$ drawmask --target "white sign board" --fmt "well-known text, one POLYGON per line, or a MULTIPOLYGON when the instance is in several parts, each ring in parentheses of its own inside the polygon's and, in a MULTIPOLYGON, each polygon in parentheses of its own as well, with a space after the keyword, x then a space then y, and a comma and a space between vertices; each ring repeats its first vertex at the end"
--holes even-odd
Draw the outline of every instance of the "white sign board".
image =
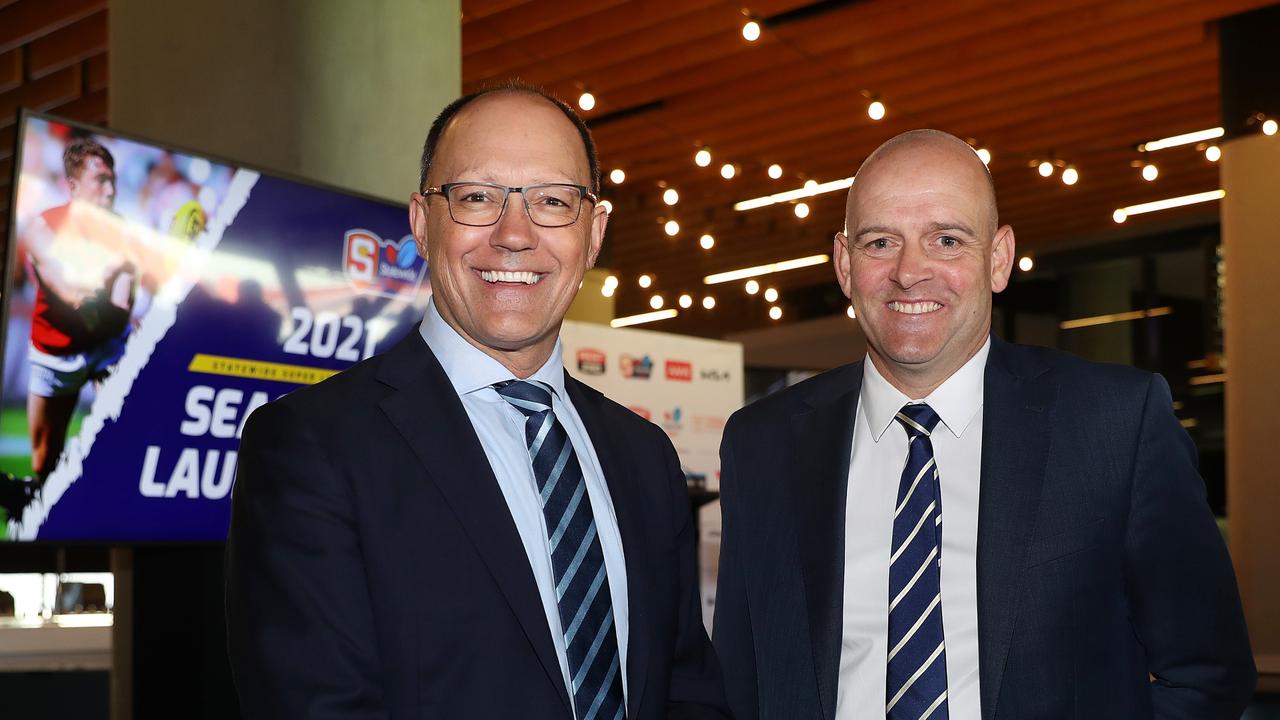
MULTIPOLYGON (((610 328, 602 325, 565 321, 561 331, 564 365, 573 376, 663 428, 673 442, 686 475, 713 491, 719 488, 719 446, 727 417, 743 405, 743 352, 741 344, 643 330, 610 328)), ((701 587, 705 620, 709 628, 718 566, 720 535, 720 508, 717 501, 703 507, 699 513, 701 587)))

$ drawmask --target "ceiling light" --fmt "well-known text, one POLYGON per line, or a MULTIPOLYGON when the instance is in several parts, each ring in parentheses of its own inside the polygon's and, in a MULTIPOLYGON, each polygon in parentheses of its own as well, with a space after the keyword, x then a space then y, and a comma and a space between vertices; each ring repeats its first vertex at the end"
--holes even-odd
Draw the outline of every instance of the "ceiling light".
POLYGON ((608 275, 602 283, 606 286, 610 286, 617 287, 619 284, 619 280, 617 276, 613 275, 608 275))
POLYGON ((710 310, 714 308, 716 304, 716 299, 712 296, 705 296, 702 301, 702 305, 704 309, 710 310))
POLYGON ((886 113, 885 105, 880 100, 874 100, 869 105, 867 109, 868 116, 873 120, 880 120, 884 118, 886 113))
POLYGON ((703 234, 700 238, 699 242, 701 247, 705 250, 709 250, 713 248, 715 243, 715 240, 713 236, 709 234, 703 234))
POLYGON ((1060 323, 1060 329, 1067 330, 1154 317, 1170 316, 1174 310, 1169 305, 1141 310, 1137 310, 1086 317, 1062 321, 1060 323))
POLYGON ((1205 149, 1205 156, 1208 161, 1213 162, 1217 162, 1221 157, 1221 149, 1216 145, 1211 145, 1205 149))
POLYGON ((1225 135, 1222 127, 1207 129, 1164 138, 1140 144, 1136 147, 1139 152, 1149 152, 1217 138, 1225 135))
POLYGON ((779 179, 782 175, 782 167, 777 164, 772 164, 768 167, 767 172, 768 176, 772 179, 779 179))
POLYGON ((712 158, 709 148, 704 147, 696 152, 694 160, 696 165, 700 167, 706 167, 710 165, 712 158))
POLYGON ((749 42, 754 42, 759 39, 761 32, 761 28, 758 22, 750 20, 743 25, 741 33, 743 38, 749 42))
POLYGON ((681 294, 678 299, 678 303, 680 307, 686 309, 691 307, 693 303, 692 297, 687 294, 681 294))
POLYGON ((613 205, 611 201, 607 199, 600 200, 600 206, 604 208, 607 214, 611 214, 613 209, 613 205))
POLYGON ((853 306, 851 305, 846 308, 846 315, 851 319, 856 319, 856 312, 853 306))
POLYGON ((735 211, 745 211, 759 208, 778 203, 789 202, 818 195, 847 189, 853 185, 854 177, 849 177, 820 184, 813 180, 807 181, 804 187, 738 202, 733 205, 735 211))
POLYGON ((609 322, 611 327, 616 328, 646 323, 666 319, 673 318, 678 315, 678 311, 674 309, 668 309, 664 310, 645 313, 613 319, 609 322))
POLYGON ((615 168, 610 173, 609 177, 611 182, 615 184, 622 184, 625 180, 626 174, 621 168, 615 168))
POLYGON ((1034 268, 1034 260, 1029 256, 1024 256, 1019 260, 1018 265, 1019 269, 1025 272, 1028 272, 1034 268))
POLYGON ((668 236, 673 237, 679 233, 680 229, 679 223, 675 219, 669 220, 664 224, 664 231, 668 236))
POLYGON ((1048 161, 1042 161, 1038 166, 1038 172, 1041 176, 1046 178, 1052 176, 1054 169, 1054 164, 1048 161))
POLYGON ((827 254, 816 255, 782 261, 765 265, 756 266, 723 272, 705 276, 703 280, 704 284, 716 284, 744 279, 777 272, 787 271, 826 263, 831 259, 827 254))
POLYGON ((991 155, 990 151, 985 148, 980 148, 976 150, 976 153, 981 160, 985 166, 989 164, 991 159, 991 155))
POLYGON ((1113 219, 1118 223, 1122 222, 1130 216, 1217 200, 1225 197, 1225 192, 1221 189, 1212 191, 1177 197, 1129 206, 1116 210, 1113 214, 1113 219))
POLYGON ((663 200, 666 205, 673 206, 679 202, 679 193, 673 188, 667 188, 663 194, 663 200))
POLYGON ((760 288, 758 281, 751 279, 753 280, 748 280, 744 287, 745 291, 750 295, 755 295, 759 292, 760 288))
POLYGON ((581 110, 586 111, 592 110, 596 104, 596 100, 593 94, 589 92, 583 92, 578 99, 578 104, 581 110))
POLYGON ((1061 178, 1064 184, 1070 186, 1076 184, 1079 179, 1079 173, 1074 167, 1068 166, 1063 170, 1061 178))
POLYGON ((776 288, 769 287, 765 290, 764 294, 764 298, 767 302, 772 303, 776 302, 778 298, 778 292, 776 288))
POLYGON ((1278 128, 1277 121, 1273 119, 1267 119, 1262 125, 1262 132, 1266 135, 1271 136, 1276 134, 1278 128))
POLYGON ((807 217, 810 213, 810 209, 807 203, 801 202, 794 205, 794 212, 797 217, 802 219, 807 217))
POLYGON ((1143 179, 1150 182, 1157 179, 1159 172, 1157 166, 1149 163, 1143 167, 1141 172, 1143 179))
POLYGON ((781 319, 782 315, 782 309, 778 306, 775 305, 770 308, 768 314, 771 319, 776 321, 781 319))
POLYGON ((604 285, 601 289, 601 294, 605 297, 611 297, 615 294, 616 290, 616 286, 610 285, 604 285))
POLYGON ((658 294, 654 294, 650 299, 649 303, 651 307, 655 310, 661 309, 663 307, 664 301, 663 297, 658 294))
POLYGON ((638 283, 641 288, 649 288, 652 284, 653 280, 651 276, 647 274, 643 274, 638 277, 638 283))
POLYGON ((734 165, 727 163, 721 166, 720 171, 721 177, 727 180, 731 179, 736 175, 736 169, 734 165))

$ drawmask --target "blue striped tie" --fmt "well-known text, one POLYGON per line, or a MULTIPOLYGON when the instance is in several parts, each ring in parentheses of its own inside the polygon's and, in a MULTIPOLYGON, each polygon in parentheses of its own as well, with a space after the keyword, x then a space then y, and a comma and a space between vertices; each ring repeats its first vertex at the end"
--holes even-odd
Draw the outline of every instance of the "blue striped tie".
POLYGON ((538 382, 512 381, 494 386, 502 397, 526 416, 526 440, 546 522, 560 618, 565 644, 577 720, 619 720, 626 715, 621 681, 620 655, 615 634, 611 597, 601 546, 598 539, 585 479, 567 433, 554 416, 550 388, 538 382))
POLYGON ((940 588, 941 535, 942 512, 940 487, 930 435, 940 418, 927 404, 905 405, 895 418, 907 432, 909 441, 907 461, 900 482, 895 509, 889 579, 888 660, 886 691, 886 716, 888 720, 948 718, 946 663, 940 588))

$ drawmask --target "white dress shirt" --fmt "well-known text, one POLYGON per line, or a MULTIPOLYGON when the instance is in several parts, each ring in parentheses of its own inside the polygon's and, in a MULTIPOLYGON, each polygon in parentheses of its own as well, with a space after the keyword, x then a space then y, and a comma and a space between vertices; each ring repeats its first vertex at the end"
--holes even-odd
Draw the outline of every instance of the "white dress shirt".
MULTIPOLYGON (((890 384, 867 357, 865 363, 854 428, 846 507, 843 622, 836 714, 837 720, 885 720, 889 573, 894 508, 901 474, 907 458, 908 437, 894 418, 903 405, 913 401, 890 384)), ((990 347, 989 339, 979 352, 924 400, 941 417, 931 437, 942 494, 942 536, 941 591, 950 718, 980 718, 976 559, 983 417, 982 412, 985 366, 990 347)))
MULTIPOLYGON (((516 379, 508 369, 470 344, 442 319, 432 299, 419 330, 458 394, 487 457, 516 526, 538 588, 567 690, 572 694, 566 648, 557 602, 548 533, 525 438, 526 417, 493 389, 493 384, 516 379)), ((553 412, 569 436, 583 473, 603 555, 612 603, 624 695, 627 691, 627 662, 629 620, 626 566, 617 519, 599 461, 583 423, 566 392, 560 340, 545 364, 527 380, 539 381, 553 388, 553 412)), ((431 414, 431 408, 423 408, 424 416, 431 414)))

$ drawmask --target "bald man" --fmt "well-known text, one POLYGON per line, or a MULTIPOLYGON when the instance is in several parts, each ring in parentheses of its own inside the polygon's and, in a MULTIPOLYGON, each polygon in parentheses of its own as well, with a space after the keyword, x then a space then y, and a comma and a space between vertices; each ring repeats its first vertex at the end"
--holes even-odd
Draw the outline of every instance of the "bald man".
POLYGON ((945 133, 923 129, 894 137, 863 162, 849 195, 845 231, 834 236, 835 272, 867 339, 867 359, 814 378, 736 412, 727 425, 722 447, 723 541, 713 637, 737 718, 835 718, 842 720, 921 718, 1238 718, 1252 693, 1256 677, 1231 564, 1206 500, 1193 445, 1173 414, 1169 387, 1161 377, 1127 367, 1090 363, 1056 351, 1010 344, 990 335, 992 295, 1006 288, 1015 254, 1014 231, 999 224, 991 177, 969 145, 945 133))

